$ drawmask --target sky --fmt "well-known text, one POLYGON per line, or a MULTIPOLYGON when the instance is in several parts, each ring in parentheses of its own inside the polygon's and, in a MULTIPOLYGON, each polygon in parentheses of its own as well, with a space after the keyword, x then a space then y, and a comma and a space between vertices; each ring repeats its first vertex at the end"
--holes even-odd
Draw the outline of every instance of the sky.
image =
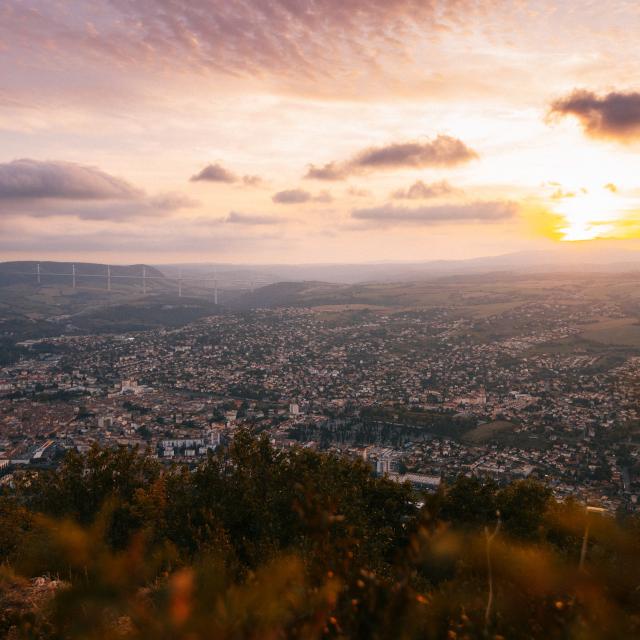
POLYGON ((640 47, 640 2, 627 0, 0 0, 0 260, 49 259, 113 262, 327 263, 456 259, 640 237, 640 47))

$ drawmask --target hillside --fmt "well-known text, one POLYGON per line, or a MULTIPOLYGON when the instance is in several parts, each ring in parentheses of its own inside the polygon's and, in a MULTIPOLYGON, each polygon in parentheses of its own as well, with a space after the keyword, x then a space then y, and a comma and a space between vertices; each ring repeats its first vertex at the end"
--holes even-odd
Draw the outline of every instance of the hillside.
POLYGON ((75 263, 75 288, 73 276, 74 264, 62 262, 24 262, 0 262, 0 336, 18 339, 36 338, 71 331, 100 332, 141 330, 164 326, 177 326, 217 312, 220 308, 213 303, 211 292, 196 286, 183 286, 183 297, 178 296, 178 283, 165 277, 160 270, 146 265, 110 266, 93 263, 75 263), (111 288, 109 289, 108 269, 111 276, 111 288), (38 264, 41 269, 38 283, 38 264))
POLYGON ((626 318, 604 317, 585 329, 585 339, 619 344, 637 343, 635 323, 640 314, 640 279, 636 270, 613 274, 598 272, 515 273, 507 272, 443 276, 435 279, 400 282, 374 282, 358 284, 339 284, 319 281, 281 282, 256 287, 250 293, 247 286, 220 290, 220 305, 215 305, 213 289, 201 280, 182 281, 182 297, 178 296, 178 282, 164 276, 159 270, 146 266, 147 279, 143 286, 140 265, 113 268, 112 291, 107 290, 106 265, 77 265, 77 287, 73 288, 69 275, 51 276, 71 267, 68 263, 41 263, 41 283, 32 275, 35 263, 3 263, 0 267, 6 278, 19 278, 23 281, 0 286, 0 332, 26 338, 53 334, 69 327, 86 331, 129 330, 178 325, 225 310, 232 312, 263 308, 306 307, 331 317, 368 311, 383 313, 413 310, 443 310, 480 321, 496 318, 492 331, 509 331, 509 312, 528 305, 563 305, 568 311, 571 306, 610 303, 621 306, 626 318), (47 283, 47 278, 59 278, 61 283, 47 283))
POLYGON ((343 291, 349 291, 350 287, 336 284, 317 282, 280 282, 262 287, 250 293, 245 293, 238 296, 227 304, 230 309, 237 310, 246 310, 250 309, 305 306, 313 306, 317 304, 323 304, 328 300, 339 300, 343 291))
POLYGON ((276 283, 239 296, 233 300, 232 309, 292 307, 352 307, 362 307, 400 309, 418 309, 448 308, 472 317, 487 317, 527 303, 579 304, 590 300, 595 302, 616 301, 635 311, 640 301, 640 278, 637 270, 615 274, 588 272, 523 273, 497 272, 440 277, 436 279, 399 282, 374 282, 348 285, 313 281, 276 283))
POLYGON ((136 265, 111 265, 81 262, 75 263, 68 262, 36 261, 16 261, 0 263, 0 287, 15 285, 50 286, 72 287, 74 267, 76 269, 76 285, 94 289, 107 289, 107 274, 109 269, 114 283, 127 289, 137 285, 140 289, 144 270, 148 279, 148 284, 153 287, 154 279, 164 279, 164 274, 156 268, 140 264, 136 265), (38 268, 41 274, 38 279, 38 268))

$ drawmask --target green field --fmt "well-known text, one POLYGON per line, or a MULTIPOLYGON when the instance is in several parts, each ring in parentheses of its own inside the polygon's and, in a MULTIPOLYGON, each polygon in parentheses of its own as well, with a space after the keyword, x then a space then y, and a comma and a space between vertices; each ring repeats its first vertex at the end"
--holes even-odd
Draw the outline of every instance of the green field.
POLYGON ((608 318, 596 323, 585 326, 584 330, 580 335, 581 338, 607 345, 614 345, 640 347, 640 323, 634 318, 618 318, 614 319, 608 318))
POLYGON ((499 434, 511 432, 515 429, 516 425, 508 421, 500 420, 482 424, 481 424, 465 434, 463 438, 466 441, 473 444, 479 444, 484 443, 492 439, 499 434))
POLYGON ((476 319, 483 319, 490 318, 519 307, 523 305, 525 301, 513 301, 511 302, 500 302, 470 305, 461 308, 460 311, 466 315, 469 315, 476 319))

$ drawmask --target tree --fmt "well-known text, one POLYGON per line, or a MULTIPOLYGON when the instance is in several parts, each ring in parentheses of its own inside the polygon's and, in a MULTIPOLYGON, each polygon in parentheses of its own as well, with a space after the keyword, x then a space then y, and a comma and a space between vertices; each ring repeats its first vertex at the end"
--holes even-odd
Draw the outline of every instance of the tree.
POLYGON ((504 524, 505 531, 514 536, 523 539, 540 539, 543 534, 544 522, 552 497, 550 488, 531 480, 523 480, 512 483, 497 493, 496 504, 504 524))
POLYGON ((482 526, 495 522, 497 509, 496 493, 498 488, 495 482, 489 479, 485 480, 474 477, 460 476, 450 487, 446 487, 440 510, 439 516, 446 520, 454 522, 456 525, 468 528, 482 526))

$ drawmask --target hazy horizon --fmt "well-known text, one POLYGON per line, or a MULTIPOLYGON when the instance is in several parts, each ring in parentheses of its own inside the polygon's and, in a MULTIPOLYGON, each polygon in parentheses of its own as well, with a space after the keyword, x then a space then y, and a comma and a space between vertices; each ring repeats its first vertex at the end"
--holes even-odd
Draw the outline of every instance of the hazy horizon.
POLYGON ((303 261, 284 260, 274 261, 248 260, 218 260, 212 259, 188 260, 189 256, 177 261, 162 260, 163 254, 156 255, 156 259, 145 261, 134 261, 122 259, 108 260, 97 260, 95 254, 85 254, 77 253, 66 256, 49 255, 45 252, 29 257, 20 256, 14 259, 7 259, 0 253, 0 263, 17 261, 42 262, 93 263, 118 265, 147 264, 155 266, 176 267, 180 266, 189 267, 208 266, 231 267, 270 267, 274 266, 291 267, 359 267, 393 265, 398 266, 477 263, 499 261, 514 265, 545 264, 551 266, 569 264, 610 264, 640 261, 640 244, 635 239, 582 241, 555 244, 542 249, 506 251, 474 256, 430 258, 413 259, 409 258, 356 260, 325 260, 303 261))

